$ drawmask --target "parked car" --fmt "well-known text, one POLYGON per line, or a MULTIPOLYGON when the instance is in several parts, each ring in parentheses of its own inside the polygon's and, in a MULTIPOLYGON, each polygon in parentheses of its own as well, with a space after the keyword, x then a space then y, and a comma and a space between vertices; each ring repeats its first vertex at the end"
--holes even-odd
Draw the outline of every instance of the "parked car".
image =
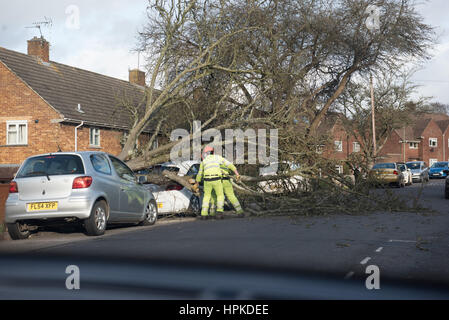
POLYGON ((406 164, 404 163, 397 163, 398 166, 402 173, 403 173, 404 183, 407 186, 409 186, 413 184, 413 179, 411 170, 407 168, 406 164))
MULTIPOLYGON (((263 181, 258 184, 260 189, 267 193, 278 193, 283 192, 287 190, 291 192, 298 190, 298 188, 303 188, 304 182, 304 178, 299 175, 294 175, 288 178, 263 181)), ((299 169, 301 165, 293 163, 283 161, 285 162, 276 162, 261 168, 260 169, 260 176, 267 176, 286 175, 299 169)))
MULTIPOLYGON (((156 200, 159 214, 188 213, 195 215, 199 215, 201 211, 202 199, 191 192, 191 191, 175 182, 162 186, 154 184, 147 184, 145 178, 142 181, 147 189, 152 192, 156 200)), ((137 175, 144 176, 148 174, 160 174, 166 170, 175 173, 180 176, 188 176, 194 179, 198 173, 200 165, 200 162, 196 161, 187 161, 180 163, 174 163, 170 162, 155 166, 147 170, 138 171, 137 175)))
POLYGON ((429 178, 445 178, 448 176, 447 175, 446 171, 449 170, 449 162, 436 162, 438 163, 434 163, 430 168, 429 173, 429 178))
POLYGON ((407 167, 411 170, 412 174, 412 177, 414 182, 428 182, 429 180, 429 169, 426 162, 422 161, 414 161, 412 162, 408 162, 406 163, 407 167))
POLYGON ((15 178, 10 185, 10 193, 6 203, 6 221, 10 237, 15 240, 28 238, 30 234, 28 226, 38 226, 56 222, 68 222, 79 221, 84 225, 87 234, 93 236, 99 236, 105 233, 107 225, 117 223, 139 223, 143 225, 154 225, 157 220, 157 205, 154 197, 150 191, 138 183, 136 177, 130 168, 120 160, 108 154, 100 152, 76 152, 72 153, 61 153, 33 156, 24 161, 15 178))
POLYGON ((394 185, 398 187, 405 187, 405 180, 403 172, 400 169, 398 163, 376 163, 370 171, 370 175, 374 178, 381 184, 387 184, 394 185))
POLYGON ((445 199, 449 199, 449 170, 445 170, 446 177, 445 180, 445 188, 444 193, 445 199))

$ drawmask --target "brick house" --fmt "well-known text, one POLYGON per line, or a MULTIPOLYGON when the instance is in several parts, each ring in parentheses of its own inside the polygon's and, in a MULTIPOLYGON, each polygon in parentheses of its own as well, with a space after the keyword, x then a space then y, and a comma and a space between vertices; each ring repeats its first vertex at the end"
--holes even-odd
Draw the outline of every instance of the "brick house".
POLYGON ((359 141, 355 138, 353 133, 349 133, 344 127, 342 122, 342 118, 345 115, 335 112, 330 112, 320 124, 317 130, 317 135, 327 137, 330 141, 330 145, 325 146, 321 146, 319 152, 323 154, 326 157, 336 161, 336 168, 339 173, 344 173, 345 169, 345 160, 347 160, 352 153, 357 153, 361 151, 361 146, 359 141))
MULTIPOLYGON (((50 61, 49 52, 49 44, 45 39, 36 37, 28 41, 28 54, 23 54, 0 47, 0 165, 18 165, 28 157, 32 155, 61 151, 81 151, 94 150, 103 151, 116 155, 121 152, 124 135, 130 128, 130 115, 125 109, 120 107, 120 102, 125 100, 137 105, 144 100, 145 73, 138 70, 129 70, 129 82, 50 61)), ((143 139, 150 132, 145 132, 143 139)))
POLYGON ((379 155, 383 161, 398 161, 402 162, 415 161, 424 161, 429 165, 439 161, 448 161, 449 153, 449 116, 438 114, 424 114, 420 119, 416 119, 414 124, 400 129, 394 130, 383 147, 379 152, 379 155))

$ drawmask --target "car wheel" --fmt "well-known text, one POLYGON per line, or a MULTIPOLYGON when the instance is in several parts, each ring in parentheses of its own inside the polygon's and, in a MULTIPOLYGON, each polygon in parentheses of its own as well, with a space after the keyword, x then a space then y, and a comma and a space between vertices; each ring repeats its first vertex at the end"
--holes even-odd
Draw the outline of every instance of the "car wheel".
POLYGON ((92 209, 90 217, 84 221, 84 225, 87 235, 92 236, 100 236, 105 234, 106 227, 107 223, 107 217, 108 207, 105 201, 99 201, 95 203, 92 209))
POLYGON ((157 222, 158 214, 157 209, 157 205, 155 201, 153 200, 151 200, 147 205, 145 209, 145 216, 144 220, 141 223, 142 226, 149 226, 153 225, 157 222))
POLYGON ((30 235, 30 232, 26 226, 27 225, 25 225, 21 223, 17 222, 13 224, 7 224, 8 232, 12 240, 21 240, 28 239, 30 235))
POLYGON ((199 216, 201 212, 200 198, 194 195, 190 198, 189 213, 195 216, 199 216))

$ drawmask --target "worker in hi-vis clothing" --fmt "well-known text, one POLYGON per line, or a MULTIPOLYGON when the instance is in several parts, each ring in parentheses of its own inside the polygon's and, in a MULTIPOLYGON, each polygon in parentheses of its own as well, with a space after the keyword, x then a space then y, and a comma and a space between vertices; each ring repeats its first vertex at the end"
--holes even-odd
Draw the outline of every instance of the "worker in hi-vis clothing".
MULTIPOLYGON (((230 178, 231 171, 237 172, 235 167, 231 162, 230 166, 224 165, 224 164, 220 166, 222 173, 222 180, 224 195, 230 202, 234 208, 236 212, 239 217, 243 217, 244 212, 239 201, 235 195, 233 187, 231 181, 231 176, 230 178)), ((217 199, 216 195, 214 192, 212 195, 210 206, 211 207, 210 211, 212 216, 214 216, 216 207, 217 199)), ((236 172, 236 179, 239 180, 240 176, 236 172)))
MULTIPOLYGON (((214 149, 208 145, 203 152, 203 160, 200 166, 196 180, 198 183, 204 180, 204 194, 202 206, 201 218, 206 219, 209 215, 209 207, 213 192, 216 196, 217 213, 221 215, 224 211, 224 193, 222 181, 223 176, 221 167, 224 166, 229 168, 235 173, 237 177, 240 177, 238 171, 232 163, 220 156, 214 154, 214 149)), ((211 216, 215 216, 213 212, 211 216)))

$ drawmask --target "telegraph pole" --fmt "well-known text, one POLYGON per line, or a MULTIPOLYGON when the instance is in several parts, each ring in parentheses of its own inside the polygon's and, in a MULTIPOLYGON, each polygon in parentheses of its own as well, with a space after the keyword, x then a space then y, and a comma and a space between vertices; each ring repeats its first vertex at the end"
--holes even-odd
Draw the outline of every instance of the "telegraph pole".
POLYGON ((377 155, 376 130, 375 115, 374 89, 373 84, 373 77, 371 73, 370 78, 370 86, 371 92, 372 112, 372 126, 373 134, 372 132, 373 140, 373 155, 375 159, 377 155))

